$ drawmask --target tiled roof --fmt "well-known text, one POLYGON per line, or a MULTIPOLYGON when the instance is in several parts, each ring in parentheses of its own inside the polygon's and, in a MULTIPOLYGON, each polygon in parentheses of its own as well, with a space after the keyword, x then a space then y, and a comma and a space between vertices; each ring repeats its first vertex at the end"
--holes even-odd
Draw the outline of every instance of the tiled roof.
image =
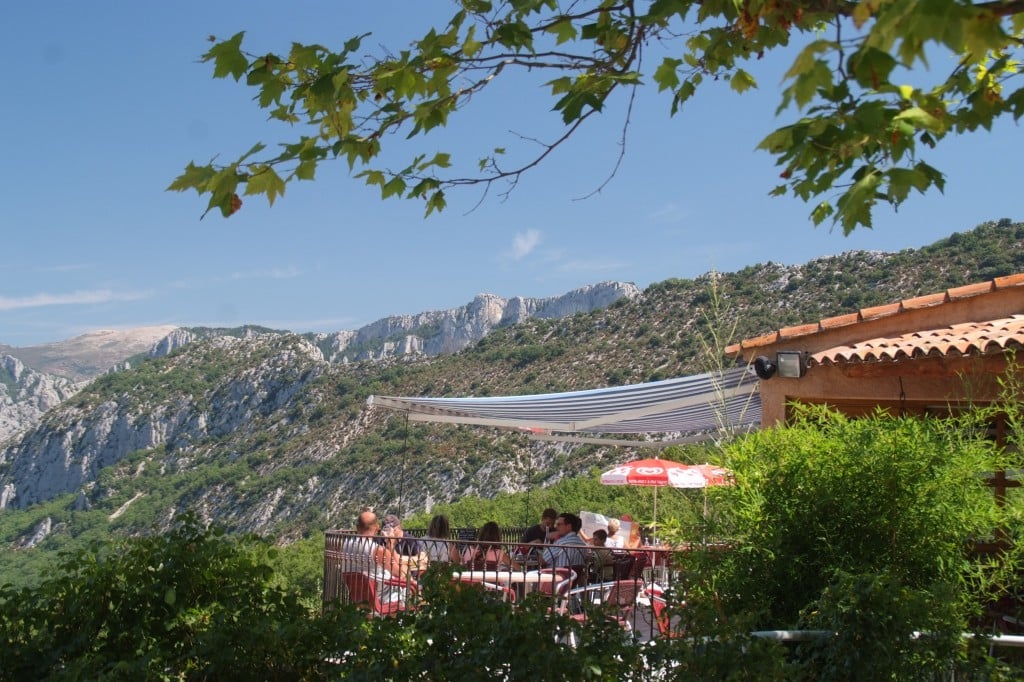
POLYGON ((808 359, 808 366, 848 363, 904 360, 914 358, 953 356, 999 352, 1008 348, 1024 348, 1024 315, 1015 315, 1008 318, 983 322, 962 323, 939 329, 913 332, 890 338, 878 338, 832 348, 812 354, 808 359))
MULTIPOLYGON (((943 292, 924 295, 889 304, 862 309, 856 312, 823 319, 818 322, 782 328, 774 332, 742 341, 726 348, 726 355, 735 356, 743 351, 829 330, 879 319, 918 309, 937 306, 1001 290, 1024 286, 1024 272, 983 282, 949 289, 943 292)), ((995 320, 990 322, 965 325, 975 327, 978 333, 984 333, 983 328, 1007 320, 995 320)), ((921 348, 926 354, 935 351, 940 346, 921 341, 928 349, 921 348)), ((915 349, 903 357, 921 357, 915 349)), ((878 341, 895 342, 895 339, 866 342, 855 346, 859 347, 878 341)), ((936 332, 916 332, 919 336, 943 331, 937 329, 936 332)))

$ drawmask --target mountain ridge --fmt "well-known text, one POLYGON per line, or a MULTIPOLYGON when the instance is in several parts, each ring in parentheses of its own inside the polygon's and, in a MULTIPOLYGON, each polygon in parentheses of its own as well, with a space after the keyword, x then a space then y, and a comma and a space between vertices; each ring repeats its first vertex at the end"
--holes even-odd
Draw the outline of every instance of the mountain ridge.
MULTIPOLYGON (((178 327, 168 325, 119 330, 96 330, 67 340, 28 347, 0 346, 0 444, 35 425, 46 410, 58 404, 101 374, 130 368, 133 362, 164 356, 196 340, 221 336, 244 337, 269 333, 285 334, 291 332, 250 325, 232 328, 178 327), (11 366, 12 371, 5 371, 5 362, 11 366)), ((328 362, 384 361, 389 358, 416 355, 431 356, 458 352, 499 326, 514 324, 534 315, 547 319, 583 312, 607 305, 622 296, 635 297, 640 291, 631 283, 605 281, 575 289, 562 295, 540 298, 517 297, 505 298, 491 294, 479 294, 461 307, 384 317, 357 330, 301 334, 320 348, 328 362)))

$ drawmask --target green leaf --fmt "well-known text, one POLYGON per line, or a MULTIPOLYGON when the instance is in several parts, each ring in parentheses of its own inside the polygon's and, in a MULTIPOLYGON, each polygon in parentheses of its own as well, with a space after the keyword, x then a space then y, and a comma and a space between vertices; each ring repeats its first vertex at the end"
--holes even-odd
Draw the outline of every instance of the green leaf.
POLYGON ((249 63, 241 50, 241 43, 244 36, 244 31, 236 34, 231 38, 216 44, 201 58, 204 62, 214 60, 214 78, 222 78, 231 75, 236 81, 240 80, 249 67, 249 63))
POLYGON ((752 75, 742 69, 737 69, 732 75, 730 79, 730 87, 738 93, 742 93, 751 88, 756 88, 757 84, 752 75))
POLYGON ((547 84, 551 89, 552 94, 560 94, 568 92, 572 89, 573 83, 572 79, 568 76, 564 76, 550 81, 547 84))
POLYGON ((254 169, 253 173, 248 180, 245 191, 245 195, 266 194, 269 204, 272 205, 277 196, 285 194, 285 183, 271 166, 265 165, 254 169))
POLYGON ((258 98, 258 103, 261 108, 266 108, 276 103, 280 103, 282 94, 284 93, 288 86, 280 77, 269 77, 263 81, 258 98))
POLYGON ((440 212, 444 210, 447 206, 443 190, 438 190, 431 195, 427 201, 426 212, 425 216, 429 216, 435 211, 440 212))
POLYGON ((893 121, 907 121, 912 123, 918 128, 922 128, 933 133, 944 133, 946 129, 946 125, 939 119, 919 107, 911 107, 900 112, 894 117, 893 121))
POLYGON ((850 56, 848 63, 848 70, 855 78, 858 84, 866 88, 877 89, 883 84, 888 83, 892 71, 898 63, 888 52, 872 47, 866 47, 850 56))
POLYGON ((794 126, 786 126, 772 132, 767 136, 757 145, 756 149, 763 149, 773 154, 782 154, 791 148, 793 141, 794 126))
POLYGON ((315 160, 304 160, 299 163, 293 174, 298 180, 314 180, 317 163, 315 160))
POLYGON ((833 214, 834 210, 830 203, 825 200, 817 205, 811 213, 811 217, 815 225, 819 225, 827 218, 833 214))
POLYGON ((782 78, 789 79, 795 78, 811 70, 819 60, 817 59, 818 55, 834 49, 835 45, 830 41, 820 40, 816 40, 807 45, 796 58, 782 78))
POLYGON ((296 68, 301 70, 308 69, 315 69, 321 62, 320 54, 323 48, 317 45, 306 45, 298 43, 293 43, 289 56, 289 60, 296 68))
POLYGON ((475 39, 475 26, 470 26, 461 47, 462 53, 467 57, 473 57, 479 53, 483 46, 481 42, 475 39))
POLYGON ((502 23, 497 26, 493 33, 493 40, 499 44, 511 48, 523 48, 532 46, 532 34, 528 25, 521 21, 514 21, 506 23, 502 23))
POLYGON ((177 177, 167 188, 168 191, 185 191, 189 189, 195 189, 200 192, 204 190, 207 184, 216 173, 211 165, 197 166, 191 162, 187 166, 185 172, 177 177))
POLYGON ((447 168, 451 166, 451 160, 450 162, 451 155, 448 153, 438 152, 428 164, 442 168, 447 168))
MULTIPOLYGON (((922 174, 916 173, 912 170, 901 168, 893 168, 888 170, 886 174, 888 178, 888 199, 897 206, 906 199, 911 189, 922 181, 927 188, 927 181, 922 174)), ((924 191, 922 187, 917 187, 920 191, 924 191)))
POLYGON ((357 174, 357 177, 365 178, 366 185, 376 185, 382 187, 386 184, 387 180, 386 177, 382 171, 374 170, 368 170, 357 174))
POLYGON ((260 152, 265 149, 266 145, 262 143, 256 143, 244 154, 239 158, 235 165, 241 164, 243 161, 251 156, 260 152))
POLYGON ((658 67, 655 72, 653 77, 658 86, 658 92, 668 89, 675 90, 681 82, 678 73, 678 69, 682 64, 681 59, 670 58, 666 57, 658 67))
POLYGON ((833 71, 827 63, 821 60, 815 60, 813 64, 794 78, 792 84, 783 91, 783 98, 777 110, 777 114, 785 109, 794 100, 798 107, 802 109, 815 97, 819 90, 830 90, 833 84, 833 71))
POLYGON ((940 192, 944 192, 945 176, 939 170, 923 162, 918 162, 914 167, 915 171, 925 176, 930 184, 935 186, 940 192))
POLYGON ((844 234, 849 235, 858 225, 871 228, 871 209, 876 200, 876 193, 882 179, 877 169, 870 166, 862 166, 853 176, 858 179, 842 196, 838 202, 838 213, 837 217, 841 222, 844 234))
POLYGON ((546 32, 556 35, 556 44, 561 44, 575 40, 578 34, 574 24, 570 19, 561 19, 546 27, 546 32))
POLYGON ((697 85, 692 79, 688 79, 680 85, 673 98, 670 114, 675 115, 684 103, 692 97, 695 93, 697 85))
POLYGON ((396 175, 389 181, 383 185, 381 189, 382 199, 386 199, 392 196, 403 196, 407 185, 401 177, 396 175))
POLYGON ((351 38, 344 43, 343 49, 345 53, 351 53, 359 50, 363 39, 372 34, 369 33, 364 33, 364 34, 351 38))
POLYGON ((164 598, 164 602, 169 606, 173 606, 176 601, 176 592, 174 587, 170 587, 165 591, 164 598))

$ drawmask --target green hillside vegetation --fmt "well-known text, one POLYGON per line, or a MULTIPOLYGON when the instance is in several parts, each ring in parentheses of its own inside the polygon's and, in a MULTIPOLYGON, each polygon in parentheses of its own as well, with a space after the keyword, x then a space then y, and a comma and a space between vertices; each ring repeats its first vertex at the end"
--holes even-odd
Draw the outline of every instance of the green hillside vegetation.
POLYGON ((636 300, 621 300, 603 310, 559 320, 533 319, 495 331, 479 343, 455 355, 383 363, 317 364, 303 349, 306 339, 286 333, 240 334, 232 344, 202 339, 171 354, 101 378, 45 417, 39 429, 62 433, 106 404, 132 413, 136 429, 166 414, 180 415, 181 424, 206 424, 200 435, 178 435, 157 448, 135 452, 104 468, 84 490, 26 508, 0 512, 0 540, 14 551, 0 552, 0 582, 36 583, 59 551, 118 536, 141 536, 169 527, 174 515, 193 508, 233 533, 257 532, 281 545, 316 538, 324 529, 349 525, 356 511, 365 504, 421 519, 456 500, 479 498, 480 514, 494 501, 502 504, 488 513, 505 526, 532 523, 554 485, 578 480, 578 494, 555 500, 559 508, 628 513, 647 521, 645 491, 613 492, 588 483, 594 474, 631 455, 622 450, 534 443, 521 435, 486 429, 437 425, 407 425, 400 414, 365 410, 368 395, 503 395, 570 390, 654 380, 706 371, 722 361, 709 349, 789 325, 1024 270, 1024 224, 988 223, 921 249, 891 254, 851 252, 796 266, 763 264, 732 273, 711 273, 695 279, 673 279, 651 285, 636 300), (50 531, 34 548, 25 548, 33 534, 48 524, 50 531), (262 373, 271 379, 257 392, 246 383, 262 373))

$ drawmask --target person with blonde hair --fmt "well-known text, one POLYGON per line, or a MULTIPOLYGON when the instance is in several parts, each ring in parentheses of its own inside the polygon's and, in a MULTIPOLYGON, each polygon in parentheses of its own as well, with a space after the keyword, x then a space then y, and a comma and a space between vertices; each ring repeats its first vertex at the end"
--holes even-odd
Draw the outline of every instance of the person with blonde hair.
POLYGON ((624 538, 618 534, 620 527, 620 519, 612 518, 608 520, 607 527, 607 538, 605 542, 605 546, 611 549, 622 549, 624 546, 624 538))

